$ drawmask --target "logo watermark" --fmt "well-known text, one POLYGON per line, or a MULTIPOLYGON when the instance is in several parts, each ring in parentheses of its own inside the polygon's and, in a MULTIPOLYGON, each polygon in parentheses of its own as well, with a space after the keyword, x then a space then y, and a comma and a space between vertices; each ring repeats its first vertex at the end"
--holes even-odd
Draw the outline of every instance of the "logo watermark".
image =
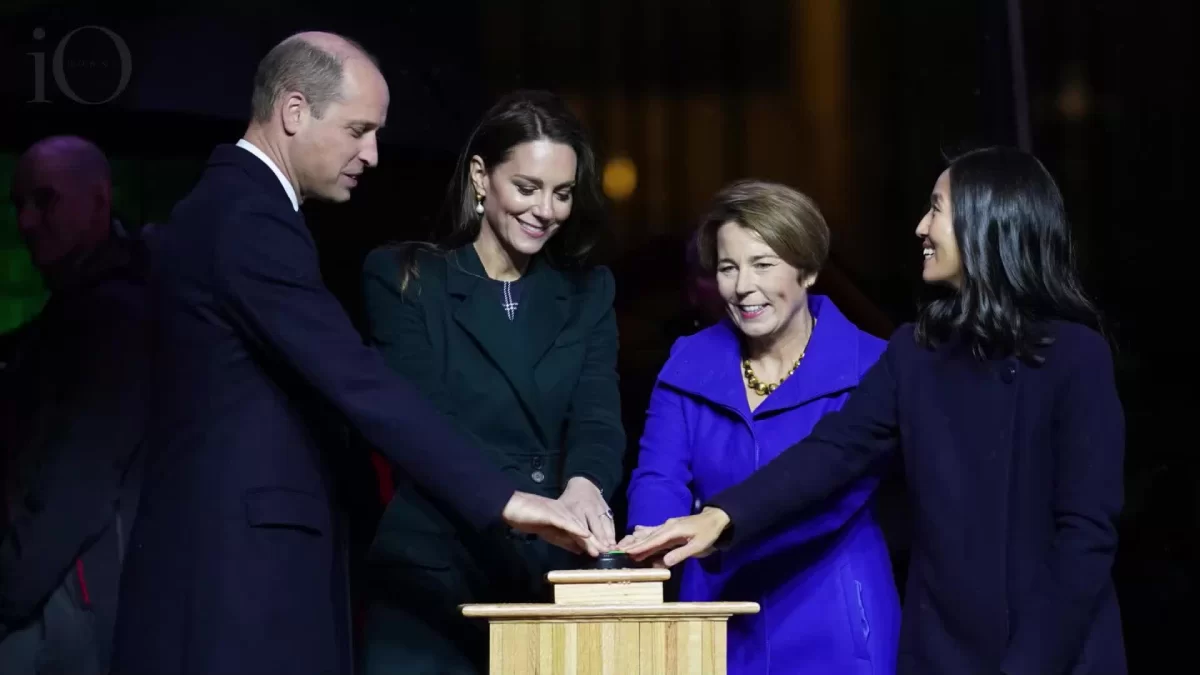
MULTIPOLYGON (((76 103, 87 105, 100 105, 112 101, 122 94, 128 85, 132 74, 132 56, 127 44, 121 36, 107 27, 96 25, 85 25, 73 29, 58 40, 51 56, 51 72, 53 83, 60 93, 76 103), (95 31, 108 40, 116 50, 119 75, 116 85, 108 95, 96 100, 90 100, 79 94, 68 78, 68 65, 76 70, 90 68, 107 68, 111 65, 107 58, 68 58, 67 49, 73 38, 83 31, 95 31)), ((26 54, 32 56, 34 93, 28 103, 52 103, 47 96, 46 51, 31 51, 26 54)), ((32 33, 33 40, 40 42, 46 39, 46 30, 38 26, 32 33)))

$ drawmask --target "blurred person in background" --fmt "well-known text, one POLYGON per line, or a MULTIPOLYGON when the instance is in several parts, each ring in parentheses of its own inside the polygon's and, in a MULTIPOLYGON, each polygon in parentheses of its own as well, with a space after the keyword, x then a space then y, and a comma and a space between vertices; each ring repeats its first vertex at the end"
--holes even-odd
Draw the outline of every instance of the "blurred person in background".
POLYGON ((108 672, 122 565, 137 507, 146 423, 149 356, 145 288, 145 254, 139 241, 128 236, 112 213, 112 188, 109 164, 103 152, 88 140, 71 136, 57 136, 38 141, 20 157, 10 190, 20 232, 52 295, 40 315, 21 329, 15 350, 0 373, 0 434, 2 441, 0 524, 0 671, 8 675, 43 673, 99 674, 108 672))

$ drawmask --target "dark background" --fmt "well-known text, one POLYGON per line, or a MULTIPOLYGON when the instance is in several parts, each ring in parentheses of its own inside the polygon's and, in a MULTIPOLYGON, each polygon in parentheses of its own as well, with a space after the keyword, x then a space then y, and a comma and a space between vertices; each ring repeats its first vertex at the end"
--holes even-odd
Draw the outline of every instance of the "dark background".
MULTIPOLYGON (((278 40, 302 28, 345 32, 379 56, 393 97, 378 170, 365 177, 349 205, 304 207, 320 243, 327 282, 359 321, 359 270, 365 252, 388 240, 426 237, 434 223, 457 152, 478 115, 499 93, 517 87, 549 87, 566 97, 593 133, 601 161, 627 157, 637 168, 637 187, 629 197, 613 201, 608 261, 617 273, 622 341, 621 370, 630 436, 636 441, 648 386, 670 347, 672 321, 682 313, 683 242, 708 198, 729 180, 749 176, 785 181, 817 198, 835 233, 833 262, 822 283, 862 326, 882 334, 913 316, 920 250, 912 233, 947 153, 990 142, 1032 148, 1059 180, 1080 237, 1087 279, 1110 323, 1128 421, 1127 502, 1117 572, 1132 671, 1145 673, 1178 656, 1182 640, 1195 634, 1199 571, 1196 439, 1190 420, 1196 408, 1192 299, 1196 107, 1192 81, 1196 11, 1190 3, 1053 0, 855 0, 535 0, 354 3, 295 2, 111 3, 99 14, 87 4, 7 0, 0 23, 0 180, 7 182, 16 156, 33 140, 54 133, 77 133, 96 140, 114 160, 118 209, 130 225, 162 221, 196 176, 214 143, 236 140, 244 129, 254 63, 278 40), (102 30, 84 26, 101 26, 120 38, 128 58, 102 30), (40 96, 35 62, 45 59, 40 96), (54 54, 61 45, 61 73, 55 77, 54 54)), ((38 312, 45 295, 15 233, 12 208, 0 209, 0 332, 12 330, 38 312)))

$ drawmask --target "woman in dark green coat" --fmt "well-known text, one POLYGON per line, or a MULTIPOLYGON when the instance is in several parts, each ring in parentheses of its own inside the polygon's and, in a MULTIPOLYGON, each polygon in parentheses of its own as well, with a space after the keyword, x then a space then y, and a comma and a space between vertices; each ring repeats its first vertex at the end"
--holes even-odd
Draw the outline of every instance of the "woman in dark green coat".
MULTIPOLYGON (((368 256, 363 277, 371 338, 393 368, 407 376, 528 491, 565 501, 604 548, 614 543, 613 515, 606 502, 621 479, 625 437, 621 424, 616 368, 618 341, 613 307, 614 283, 609 269, 585 262, 604 225, 594 156, 578 120, 558 98, 545 92, 518 92, 503 99, 485 114, 461 155, 450 189, 451 232, 437 245, 407 245, 377 249, 368 256)), ((486 673, 487 633, 485 624, 460 617, 460 603, 546 602, 545 572, 582 566, 584 561, 541 541, 508 530, 474 531, 413 485, 398 477, 394 496, 383 517, 369 556, 371 574, 365 660, 367 673, 486 673)), ((438 462, 438 448, 429 448, 429 462, 438 462)))

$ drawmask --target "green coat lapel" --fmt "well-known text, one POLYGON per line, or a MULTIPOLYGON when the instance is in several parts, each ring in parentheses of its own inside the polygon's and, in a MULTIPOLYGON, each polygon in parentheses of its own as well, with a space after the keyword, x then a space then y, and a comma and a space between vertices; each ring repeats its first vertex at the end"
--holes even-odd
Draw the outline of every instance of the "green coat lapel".
POLYGON ((546 354, 566 327, 570 314, 571 293, 566 278, 543 260, 540 255, 531 260, 526 276, 521 303, 515 320, 525 340, 531 365, 536 366, 546 354))
POLYGON ((474 340, 481 350, 510 383, 548 448, 557 443, 558 431, 549 419, 534 377, 534 368, 550 348, 569 318, 569 289, 562 275, 536 257, 523 279, 518 311, 512 323, 505 314, 495 284, 488 279, 472 244, 453 251, 447 261, 447 290, 455 306, 451 309, 454 320, 474 340))

